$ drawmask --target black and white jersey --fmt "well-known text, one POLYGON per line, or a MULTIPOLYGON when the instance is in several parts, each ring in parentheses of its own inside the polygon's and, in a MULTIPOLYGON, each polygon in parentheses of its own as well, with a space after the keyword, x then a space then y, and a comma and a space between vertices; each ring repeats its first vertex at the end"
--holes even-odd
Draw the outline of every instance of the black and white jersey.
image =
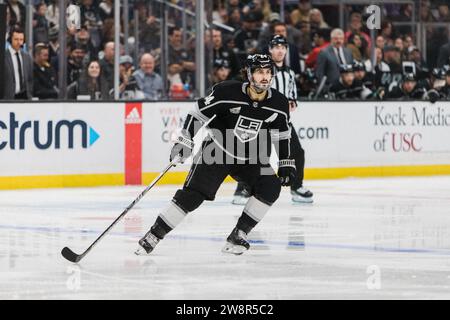
POLYGON ((259 152, 255 153, 251 147, 255 146, 267 148, 267 153, 270 157, 270 146, 272 142, 278 141, 279 153, 279 159, 290 159, 290 151, 289 142, 291 134, 289 124, 289 102, 281 93, 274 89, 269 89, 266 98, 259 102, 251 100, 247 92, 249 84, 236 81, 225 81, 214 86, 210 95, 198 100, 193 111, 189 112, 183 127, 183 134, 191 140, 200 126, 215 116, 208 126, 212 130, 211 138, 226 155, 241 161, 253 160, 260 161, 259 152))
POLYGON ((277 90, 286 97, 289 101, 297 101, 297 88, 295 78, 295 74, 293 70, 286 66, 281 67, 276 67, 277 72, 273 80, 272 87, 277 90))

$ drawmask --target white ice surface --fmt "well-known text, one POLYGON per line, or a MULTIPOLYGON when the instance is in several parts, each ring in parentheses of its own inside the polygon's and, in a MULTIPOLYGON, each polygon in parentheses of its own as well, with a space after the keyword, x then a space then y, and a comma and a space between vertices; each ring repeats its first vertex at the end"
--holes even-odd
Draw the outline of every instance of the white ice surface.
POLYGON ((315 193, 313 205, 292 205, 288 190, 284 189, 280 198, 260 224, 251 233, 252 249, 241 256, 232 256, 221 253, 224 240, 236 223, 243 207, 230 205, 234 184, 222 185, 215 202, 206 202, 186 219, 159 244, 151 257, 138 257, 133 254, 138 240, 152 224, 158 213, 169 201, 177 188, 173 186, 156 186, 77 266, 63 259, 59 252, 65 245, 80 253, 106 228, 141 191, 144 187, 86 188, 10 191, 0 191, 0 299, 450 299, 450 177, 356 179, 308 181, 307 186, 315 193))

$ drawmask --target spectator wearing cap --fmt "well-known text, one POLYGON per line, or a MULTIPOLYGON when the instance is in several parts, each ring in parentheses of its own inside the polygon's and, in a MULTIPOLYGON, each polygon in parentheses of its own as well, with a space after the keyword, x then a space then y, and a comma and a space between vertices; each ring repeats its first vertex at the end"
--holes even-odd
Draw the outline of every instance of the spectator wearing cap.
POLYGON ((341 65, 339 70, 340 74, 340 77, 337 83, 336 83, 331 86, 329 91, 331 96, 338 100, 364 100, 370 97, 372 94, 371 90, 365 87, 361 81, 355 81, 355 77, 353 67, 350 63, 345 65, 341 65))
POLYGON ((213 72, 211 81, 213 85, 224 81, 229 79, 231 73, 230 62, 226 59, 220 58, 218 58, 214 60, 213 68, 213 72))
POLYGON ((98 55, 98 51, 96 47, 92 44, 89 31, 88 30, 87 26, 81 26, 81 28, 76 32, 74 41, 86 47, 86 58, 88 61, 97 59, 98 55))
POLYGON ((67 64, 67 83, 70 84, 78 80, 84 68, 84 59, 86 55, 86 48, 84 45, 77 43, 72 43, 70 47, 70 53, 67 64))
MULTIPOLYGON (((119 98, 127 100, 144 100, 145 96, 139 87, 137 81, 133 75, 133 61, 132 57, 128 55, 124 55, 119 58, 119 98)), ((111 98, 114 98, 114 88, 110 90, 110 94, 111 98)))
POLYGON ((348 49, 344 48, 344 34, 343 30, 339 29, 335 29, 331 32, 330 39, 331 37, 331 42, 329 46, 320 51, 317 61, 316 73, 319 83, 321 82, 324 77, 326 77, 326 85, 329 86, 339 81, 340 77, 339 69, 340 65, 347 65, 353 63, 353 57, 351 53, 348 49))
POLYGON ((386 95, 387 100, 423 100, 427 98, 427 92, 425 88, 418 86, 417 77, 412 73, 403 74, 402 79, 399 83, 391 88, 386 95))
POLYGON ((214 61, 221 59, 229 61, 229 66, 231 70, 230 75, 229 73, 229 78, 234 78, 239 75, 240 67, 239 59, 233 51, 224 46, 222 36, 221 30, 217 29, 213 29, 212 32, 213 57, 214 61))
POLYGON ((100 63, 96 60, 93 60, 84 68, 78 80, 70 84, 67 89, 69 99, 73 99, 106 100, 110 98, 108 85, 106 79, 103 77, 100 63))
POLYGON ((107 42, 104 47, 103 53, 103 57, 100 61, 100 64, 102 69, 103 75, 105 78, 108 84, 109 90, 111 90, 114 86, 114 64, 115 46, 114 42, 107 42))
POLYGON ((314 46, 313 50, 309 53, 305 61, 306 67, 311 68, 316 68, 317 60, 319 54, 321 50, 329 46, 330 42, 330 29, 320 29, 316 31, 315 31, 313 35, 314 46))
POLYGON ((161 76, 154 71, 155 65, 155 60, 153 56, 148 53, 144 53, 140 58, 139 64, 140 68, 133 73, 133 75, 136 80, 138 87, 143 93, 146 100, 157 100, 162 98, 163 92, 163 82, 161 76))
POLYGON ((408 56, 407 54, 407 60, 410 61, 414 62, 416 69, 418 73, 424 72, 428 73, 428 67, 420 52, 419 48, 415 46, 412 46, 407 49, 408 56))
POLYGON ((54 58, 57 59, 60 48, 58 36, 58 29, 54 27, 53 27, 49 29, 48 37, 49 43, 48 41, 49 53, 49 61, 51 61, 53 66, 53 62, 52 62, 54 58))
POLYGON ((34 47, 33 53, 34 57, 33 80, 33 97, 37 97, 41 100, 46 99, 56 99, 58 95, 57 85, 55 73, 49 62, 49 49, 47 45, 42 43, 37 43, 34 47))

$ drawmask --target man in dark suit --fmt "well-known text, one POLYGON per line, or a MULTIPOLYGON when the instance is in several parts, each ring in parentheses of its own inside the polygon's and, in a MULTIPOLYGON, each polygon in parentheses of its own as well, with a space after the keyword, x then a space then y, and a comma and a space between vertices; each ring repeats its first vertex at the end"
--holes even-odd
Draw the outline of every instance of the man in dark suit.
POLYGON ((10 32, 8 40, 11 46, 5 53, 5 63, 4 86, 4 99, 14 100, 15 99, 21 99, 28 100, 32 98, 33 82, 32 83, 33 71, 33 62, 31 56, 27 53, 20 50, 24 43, 24 33, 22 29, 18 28, 13 28, 10 32))
POLYGON ((340 29, 334 29, 331 33, 331 44, 320 52, 317 59, 316 73, 319 83, 321 82, 323 77, 326 76, 327 77, 326 82, 327 87, 328 87, 338 82, 340 77, 340 66, 343 65, 353 64, 353 57, 351 52, 346 48, 344 48, 344 32, 340 29))
POLYGON ((45 44, 39 43, 34 46, 33 56, 34 55, 33 87, 33 96, 42 99, 56 99, 58 96, 57 86, 55 73, 53 69, 49 63, 49 47, 45 44))

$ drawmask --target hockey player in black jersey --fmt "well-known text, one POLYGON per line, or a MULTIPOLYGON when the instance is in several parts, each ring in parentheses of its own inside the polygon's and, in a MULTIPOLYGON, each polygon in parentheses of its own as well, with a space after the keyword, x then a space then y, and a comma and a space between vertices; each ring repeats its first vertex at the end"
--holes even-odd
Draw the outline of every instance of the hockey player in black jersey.
POLYGON ((195 155, 191 169, 182 189, 178 190, 169 205, 159 215, 152 227, 139 242, 140 247, 135 254, 149 254, 162 239, 181 222, 186 215, 199 207, 204 200, 214 201, 216 192, 224 180, 229 175, 238 181, 243 181, 251 187, 251 195, 235 227, 230 234, 222 251, 226 253, 241 254, 250 248, 247 235, 265 215, 278 197, 282 186, 289 186, 295 178, 295 161, 291 158, 289 144, 291 132, 289 125, 289 102, 282 94, 271 88, 274 71, 274 65, 270 56, 257 54, 247 57, 246 69, 248 82, 226 81, 214 86, 210 95, 197 101, 195 109, 188 114, 181 134, 172 149, 171 160, 178 158, 182 162, 191 155, 194 145, 193 138, 202 124, 210 120, 208 127, 210 139, 205 139, 202 143, 201 151, 195 155), (279 164, 278 177, 269 164, 270 148, 272 141, 278 142, 279 164), (255 153, 254 146, 262 149, 267 148, 265 156, 259 150, 255 153))
POLYGON ((338 100, 364 100, 370 98, 372 95, 372 91, 365 87, 361 81, 355 81, 353 65, 340 65, 340 76, 339 81, 331 86, 329 91, 331 96, 338 100))
MULTIPOLYGON (((290 112, 293 112, 297 106, 297 89, 295 77, 295 73, 290 68, 285 65, 285 61, 288 45, 287 39, 280 35, 276 35, 269 41, 269 51, 276 66, 276 71, 272 87, 284 95, 289 100, 290 112)), ((313 193, 303 186, 305 158, 305 154, 293 125, 289 123, 291 130, 291 134, 290 147, 292 156, 295 161, 297 176, 291 185, 292 202, 313 203, 313 193)), ((238 205, 242 205, 246 203, 251 194, 250 187, 242 183, 238 183, 232 203, 238 205)))

